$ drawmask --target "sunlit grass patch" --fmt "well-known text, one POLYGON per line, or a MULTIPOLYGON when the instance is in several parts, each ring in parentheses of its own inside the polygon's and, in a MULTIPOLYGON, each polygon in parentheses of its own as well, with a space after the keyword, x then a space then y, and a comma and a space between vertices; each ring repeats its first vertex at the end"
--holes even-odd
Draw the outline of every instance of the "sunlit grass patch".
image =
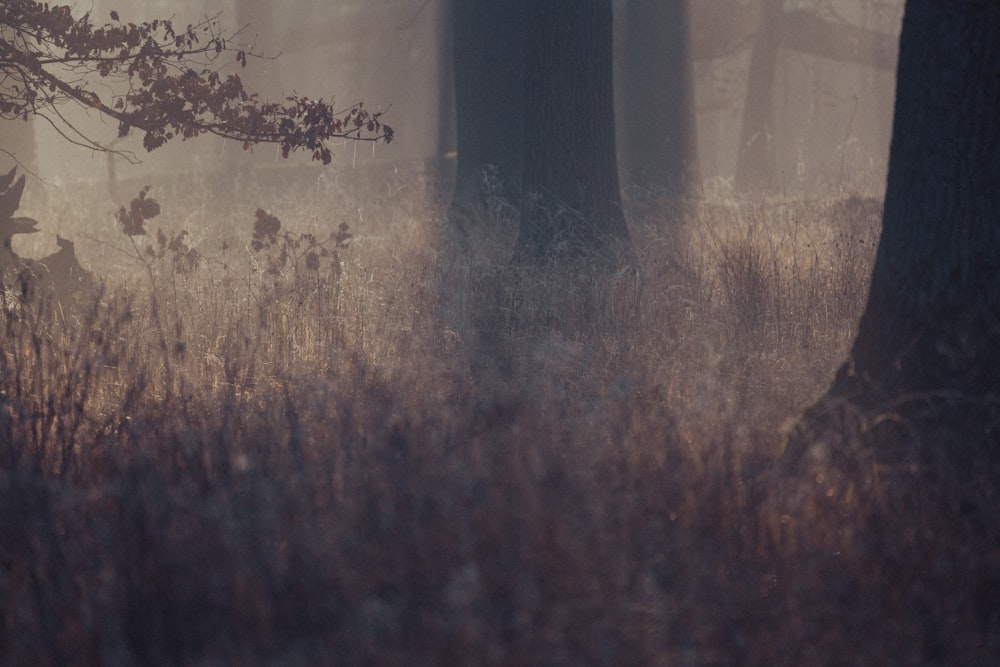
MULTIPOLYGON (((0 319, 0 645, 9 664, 155 663, 340 664, 804 664, 975 660, 996 651, 997 530, 983 509, 995 500, 995 476, 962 490, 945 474, 875 469, 852 480, 821 471, 788 480, 771 469, 785 422, 820 394, 845 356, 864 300, 878 217, 850 202, 693 201, 645 209, 631 219, 638 265, 600 278, 512 267, 494 246, 471 263, 440 237, 442 213, 421 176, 390 172, 358 184, 331 180, 260 184, 236 180, 231 201, 180 186, 151 184, 165 238, 184 237, 201 258, 192 271, 181 271, 151 232, 131 246, 99 194, 59 221, 61 236, 96 239, 80 260, 105 281, 100 300, 77 320, 54 323, 5 311, 0 319), (255 220, 280 220, 273 243, 253 248, 255 220)), ((30 212, 45 226, 47 208, 30 212)))

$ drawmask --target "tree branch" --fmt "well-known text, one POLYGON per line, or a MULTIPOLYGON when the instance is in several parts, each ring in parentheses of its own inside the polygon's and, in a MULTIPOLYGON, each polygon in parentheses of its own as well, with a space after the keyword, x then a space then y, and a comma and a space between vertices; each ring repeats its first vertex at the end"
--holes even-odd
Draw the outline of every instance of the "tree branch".
MULTIPOLYGON (((381 113, 372 113, 359 104, 337 112, 330 103, 299 96, 286 97, 285 104, 263 101, 254 93, 245 89, 237 74, 222 75, 213 65, 222 53, 234 53, 236 61, 245 68, 249 53, 223 34, 213 17, 176 32, 170 20, 155 20, 139 24, 121 24, 116 13, 110 13, 115 25, 93 26, 88 15, 74 20, 69 7, 51 7, 29 0, 10 0, 0 7, 0 71, 18 82, 13 92, 0 89, 0 115, 26 118, 69 101, 118 121, 120 137, 134 128, 144 132, 143 145, 149 152, 175 138, 188 139, 206 133, 241 142, 246 149, 257 143, 280 144, 284 157, 294 150, 310 150, 314 159, 330 162, 329 140, 392 141, 393 129, 381 122, 381 113), (99 95, 88 77, 95 76, 128 86, 123 94, 110 85, 108 95, 99 95)), ((77 129, 56 111, 59 120, 81 137, 90 148, 109 150, 77 129)))

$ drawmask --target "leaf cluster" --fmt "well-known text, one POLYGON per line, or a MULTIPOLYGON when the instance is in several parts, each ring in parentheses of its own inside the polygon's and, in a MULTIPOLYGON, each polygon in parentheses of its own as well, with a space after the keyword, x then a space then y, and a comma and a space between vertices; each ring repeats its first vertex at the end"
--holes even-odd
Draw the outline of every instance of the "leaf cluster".
POLYGON ((352 237, 347 223, 342 222, 337 230, 324 240, 311 233, 295 234, 286 230, 282 232, 280 220, 269 212, 257 208, 254 223, 251 250, 265 258, 264 271, 270 275, 277 276, 289 269, 296 270, 299 265, 304 265, 308 271, 318 271, 325 262, 337 271, 339 265, 339 250, 347 248, 352 237))
POLYGON ((157 201, 147 196, 151 188, 148 185, 141 189, 136 198, 132 199, 127 210, 123 205, 117 213, 117 218, 122 227, 124 234, 129 237, 146 235, 145 222, 159 215, 160 207, 157 201))
POLYGON ((125 24, 113 10, 109 22, 98 26, 88 12, 78 19, 70 6, 52 6, 29 0, 6 0, 0 7, 0 79, 6 83, 0 91, 0 118, 27 120, 37 115, 51 121, 68 141, 99 150, 108 149, 76 128, 57 108, 68 103, 95 110, 117 121, 120 138, 135 130, 143 132, 143 145, 149 152, 176 138, 189 139, 206 133, 241 142, 245 150, 258 143, 278 144, 285 157, 296 150, 307 150, 315 161, 331 162, 330 140, 392 141, 393 129, 383 123, 380 112, 370 112, 361 104, 337 111, 331 101, 292 95, 279 102, 266 101, 244 86, 238 73, 223 71, 234 63, 246 68, 249 56, 258 55, 236 42, 237 35, 224 32, 217 15, 180 29, 167 19, 125 24))
MULTIPOLYGON (((188 244, 188 231, 182 230, 173 235, 169 235, 157 227, 155 234, 156 241, 146 246, 138 257, 145 263, 162 260, 168 257, 177 273, 190 274, 196 269, 201 258, 200 253, 188 244)), ((127 210, 123 205, 116 214, 124 234, 134 241, 134 237, 147 235, 145 223, 159 215, 161 210, 158 202, 148 195, 151 186, 145 186, 130 203, 127 210)))

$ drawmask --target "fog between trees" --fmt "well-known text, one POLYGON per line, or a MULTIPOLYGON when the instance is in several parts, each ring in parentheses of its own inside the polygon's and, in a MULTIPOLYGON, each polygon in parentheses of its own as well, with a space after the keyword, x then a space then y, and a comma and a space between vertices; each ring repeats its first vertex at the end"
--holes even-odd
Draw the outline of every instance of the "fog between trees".
MULTIPOLYGON (((880 192, 884 182, 890 132, 896 44, 902 1, 814 0, 793 3, 753 0, 692 0, 684 4, 614 0, 617 141, 624 186, 647 179, 644 162, 640 149, 658 143, 650 137, 666 134, 670 149, 685 156, 673 175, 658 175, 659 180, 683 178, 685 187, 727 191, 735 185, 793 196, 880 192), (752 149, 742 151, 744 173, 754 173, 753 181, 738 178, 742 143, 752 149), (665 134, 645 128, 651 123, 674 128, 665 134), (669 31, 669 40, 656 39, 661 30, 669 31), (659 5, 670 9, 650 14, 659 5)), ((392 108, 387 118, 398 134, 393 147, 343 146, 333 169, 356 168, 359 164, 434 161, 455 150, 452 45, 449 2, 438 0, 322 3, 317 0, 295 0, 270 10, 270 3, 247 1, 172 2, 99 0, 90 13, 100 21, 112 9, 141 19, 174 14, 179 25, 209 13, 222 12, 224 25, 249 24, 243 36, 259 53, 278 59, 254 61, 241 75, 265 94, 281 91, 335 98, 344 106, 363 100, 374 110, 392 108)), ((127 173, 148 179, 157 173, 220 168, 241 157, 241 147, 210 139, 168 146, 148 156, 137 143, 115 142, 115 149, 131 148, 145 164, 127 173)), ((69 148, 45 123, 35 123, 39 172, 53 183, 105 177, 107 157, 69 148)), ((77 113, 73 120, 107 143, 115 139, 115 128, 77 113)), ((288 167, 273 151, 258 148, 252 164, 288 167)))
MULTIPOLYGON (((630 263, 596 279, 589 272, 515 265, 489 255, 518 238, 506 215, 522 203, 495 196, 506 175, 468 181, 494 226, 461 253, 443 250, 440 232, 463 197, 460 93, 447 72, 454 61, 455 82, 501 82, 506 52, 491 38, 463 44, 445 6, 427 1, 271 4, 272 26, 249 28, 246 40, 275 40, 279 60, 254 60, 247 82, 390 108, 398 143, 344 145, 333 166, 279 158, 206 139, 169 144, 138 167, 66 147, 41 131, 36 172, 16 213, 9 194, 2 213, 25 231, 29 214, 83 264, 108 281, 101 298, 52 319, 22 315, 23 298, 9 290, 0 322, 0 664, 990 664, 1000 646, 1000 4, 980 0, 908 0, 892 146, 888 134, 901 2, 615 2, 613 88, 623 214, 641 273, 630 263), (691 83, 688 93, 660 96, 642 82, 674 78, 691 83), (654 39, 659 21, 679 32, 669 46, 686 41, 688 58, 654 39), (671 106, 665 131, 636 130, 664 120, 640 112, 671 106), (458 72, 475 57, 490 66, 458 72)), ((516 121, 496 133, 476 114, 473 137, 524 162, 516 121)), ((146 17, 175 12, 180 23, 210 6, 151 2, 146 17)), ((265 3, 219 6, 232 15, 267 19, 265 3)), ((451 17, 496 29, 505 15, 483 12, 451 17)), ((541 170, 561 166, 535 127, 541 170)), ((80 116, 81 127, 114 138, 114 124, 80 116)), ((526 63, 559 58, 551 43, 524 55, 526 63)), ((606 12, 600 0, 552 0, 550 7, 575 3, 606 12)), ((500 86, 471 101, 489 111, 500 86)), ((497 0, 479 8, 525 7, 521 0, 497 0)))

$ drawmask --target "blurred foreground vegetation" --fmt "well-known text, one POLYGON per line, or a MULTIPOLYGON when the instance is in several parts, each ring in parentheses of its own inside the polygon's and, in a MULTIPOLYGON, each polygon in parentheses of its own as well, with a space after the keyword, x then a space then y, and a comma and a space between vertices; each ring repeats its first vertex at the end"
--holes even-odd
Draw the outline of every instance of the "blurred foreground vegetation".
MULTIPOLYGON (((69 188, 21 205, 44 228, 74 240, 81 262, 105 282, 100 300, 56 321, 6 306, 0 323, 0 665, 86 665, 641 665, 989 664, 1000 652, 1000 476, 986 468, 974 480, 949 469, 863 464, 856 470, 787 476, 772 465, 790 421, 823 391, 848 349, 864 300, 878 230, 879 202, 856 197, 824 201, 736 200, 715 195, 671 203, 634 193, 628 212, 642 267, 603 278, 510 269, 505 260, 513 234, 499 204, 490 233, 445 234, 421 174, 395 172, 351 179, 317 173, 303 184, 239 177, 224 200, 202 176, 151 188, 162 209, 143 236, 124 237, 113 206, 100 192, 69 188)), ((915 435, 949 446, 947 433, 915 435)))

